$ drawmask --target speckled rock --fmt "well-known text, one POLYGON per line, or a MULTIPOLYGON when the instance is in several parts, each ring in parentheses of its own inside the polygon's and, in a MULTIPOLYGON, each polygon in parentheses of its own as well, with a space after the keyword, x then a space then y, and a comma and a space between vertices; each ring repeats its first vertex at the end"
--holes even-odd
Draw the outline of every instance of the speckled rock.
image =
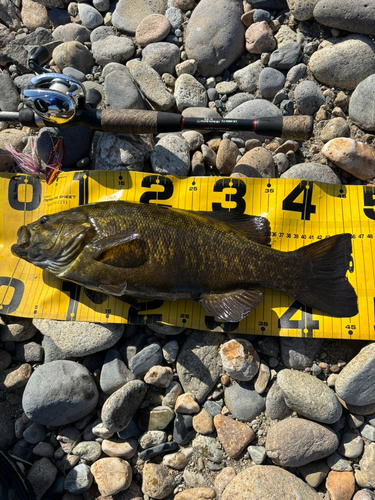
POLYGON ((220 346, 220 354, 223 365, 223 367, 228 374, 233 378, 240 381, 248 381, 255 377, 259 369, 260 362, 259 357, 252 344, 248 341, 244 339, 233 339, 220 346))
POLYGON ((250 422, 265 409, 265 399, 254 390, 252 382, 240 382, 229 387, 225 387, 224 396, 225 403, 234 418, 243 421, 250 422))
POLYGON ((105 38, 106 43, 104 45, 102 39, 92 43, 91 50, 96 63, 101 66, 104 66, 112 62, 123 63, 129 60, 133 55, 135 51, 135 47, 131 38, 125 36, 119 37, 112 35, 105 38))
POLYGON ((86 74, 88 73, 95 62, 93 57, 87 47, 81 43, 76 41, 71 41, 59 45, 53 50, 52 57, 54 62, 58 68, 63 69, 66 67, 72 67, 81 71, 86 74))
POLYGON ((243 12, 242 3, 237 0, 201 0, 194 10, 187 26, 185 42, 185 48, 188 58, 196 61, 201 75, 206 77, 219 75, 234 62, 240 57, 244 50, 244 36, 245 28, 240 19, 243 12), (215 11, 215 15, 211 14, 215 11))
POLYGON ((137 44, 141 47, 143 47, 151 43, 159 42, 167 37, 171 29, 171 25, 168 19, 164 15, 156 14, 150 14, 141 21, 137 27, 135 35, 135 39, 137 44))
POLYGON ((35 500, 40 500, 53 483, 55 480, 58 471, 54 464, 47 458, 43 457, 33 463, 30 469, 27 474, 27 478, 31 485, 35 495, 35 500))
POLYGON ((179 470, 184 469, 189 462, 194 452, 193 448, 181 448, 178 452, 166 455, 163 458, 163 464, 174 469, 179 470))
POLYGON ((339 397, 349 404, 360 406, 363 405, 375 403, 375 388, 372 380, 374 375, 375 365, 374 361, 375 353, 375 343, 370 343, 359 352, 342 370, 339 374, 336 380, 335 389, 339 397))
POLYGON ((11 317, 11 319, 6 321, 4 325, 0 327, 0 340, 3 342, 13 341, 14 342, 20 342, 24 341, 29 340, 36 334, 37 330, 31 319, 27 318, 17 318, 11 317))
POLYGON ((207 435, 213 433, 215 429, 213 421, 213 418, 207 410, 204 407, 198 414, 193 417, 192 423, 195 431, 200 434, 207 435))
POLYGON ((218 495, 221 495, 230 482, 235 478, 236 474, 236 472, 234 468, 229 466, 222 469, 217 475, 214 482, 214 488, 218 495))
POLYGON ((330 140, 322 149, 322 153, 331 161, 344 170, 356 177, 362 180, 366 180, 375 177, 375 153, 372 147, 367 144, 348 137, 349 138, 338 138, 330 140))
POLYGON ((342 117, 335 117, 328 121, 321 132, 320 137, 323 142, 327 142, 333 139, 340 137, 350 137, 350 129, 348 124, 346 120, 342 117))
POLYGON ((288 6, 295 19, 299 21, 304 21, 310 19, 315 15, 314 11, 314 7, 315 7, 319 0, 287 0, 288 6))
POLYGON ((267 394, 266 401, 266 411, 270 418, 273 419, 282 420, 287 417, 291 415, 292 411, 285 403, 284 395, 282 391, 277 382, 274 382, 271 387, 267 394))
POLYGON ((165 14, 166 6, 164 0, 152 0, 148 2, 137 0, 120 0, 117 4, 112 16, 112 25, 130 35, 134 35, 139 24, 144 18, 152 14, 165 14))
POLYGON ((208 436, 198 435, 192 442, 192 447, 206 459, 211 461, 215 463, 220 463, 223 458, 223 453, 218 442, 214 437, 208 436))
POLYGON ((126 489, 130 486, 132 479, 132 468, 128 462, 119 458, 113 457, 98 459, 91 467, 91 472, 93 475, 96 483, 100 492, 103 496, 114 495, 126 489))
POLYGON ((151 164, 154 172, 160 174, 166 175, 187 176, 190 168, 190 152, 188 144, 182 138, 177 135, 168 134, 162 137, 157 144, 151 154, 151 164))
POLYGON ((255 437, 254 431, 246 424, 237 421, 225 416, 219 415, 214 416, 214 423, 219 440, 223 446, 228 456, 234 459, 238 457, 242 452, 255 437))
POLYGON ((224 340, 224 335, 217 332, 203 332, 195 329, 188 337, 182 346, 177 359, 176 368, 179 379, 184 391, 192 393, 199 403, 205 400, 207 396, 218 380, 222 370, 218 351, 218 347, 224 340))
POLYGON ((79 457, 83 460, 90 462, 94 462, 100 458, 102 452, 100 443, 93 441, 85 441, 78 444, 72 449, 71 453, 79 457))
POLYGON ((155 387, 160 387, 165 388, 169 386, 173 380, 173 373, 171 368, 157 365, 150 369, 145 375, 144 380, 147 384, 151 384, 157 386, 155 387))
POLYGON ((361 472, 365 479, 371 487, 371 488, 375 488, 375 443, 369 442, 365 447, 363 455, 359 463, 361 472))
POLYGON ((328 183, 331 184, 341 184, 341 180, 333 170, 329 166, 311 162, 297 164, 293 166, 283 173, 281 174, 280 178, 291 179, 303 179, 311 181, 328 183))
POLYGON ((336 434, 330 429, 317 423, 299 418, 288 418, 279 422, 270 429, 267 435, 266 444, 266 449, 268 457, 272 459, 275 464, 288 467, 298 467, 331 455, 337 448, 339 444, 336 434))
POLYGON ((375 72, 375 47, 369 38, 363 35, 353 35, 343 38, 338 39, 324 48, 315 52, 311 57, 309 63, 310 69, 317 80, 327 85, 349 90, 354 90, 360 82, 375 72), (351 61, 350 71, 348 71, 347 62, 351 61))
POLYGON ((237 145, 233 142, 227 139, 221 140, 216 159, 216 166, 222 175, 226 176, 231 174, 236 163, 236 159, 240 153, 237 145))
POLYGON ((176 44, 164 42, 159 42, 155 43, 152 43, 143 48, 142 53, 142 61, 148 64, 161 75, 165 73, 173 74, 176 66, 180 61, 180 52, 176 44))
POLYGON ((145 463, 143 471, 142 492, 155 500, 159 500, 163 499, 171 493, 174 487, 173 479, 169 472, 168 468, 162 464, 145 463))
POLYGON ((355 480, 353 472, 341 472, 331 471, 328 475, 326 482, 326 488, 330 495, 330 500, 351 500, 355 491, 355 480))
POLYGON ((239 172, 246 173, 246 168, 250 167, 255 169, 258 173, 260 177, 264 177, 271 178, 275 177, 275 165, 273 160, 272 153, 266 149, 262 147, 255 147, 249 151, 244 154, 236 164, 234 170, 233 168, 233 173, 239 172))
POLYGON ((187 489, 183 491, 178 493, 174 498, 174 500, 214 500, 216 497, 216 493, 214 489, 210 487, 202 487, 196 488, 187 489))
POLYGON ((285 401, 288 407, 302 416, 321 423, 331 424, 338 421, 342 414, 342 407, 331 389, 319 379, 311 375, 295 370, 283 370, 278 373, 277 382, 283 392, 285 401))
POLYGON ((244 92, 255 92, 258 86, 259 76, 263 68, 263 63, 259 60, 255 62, 248 65, 243 68, 236 71, 233 75, 233 79, 237 84, 239 89, 244 92))
POLYGON ((187 108, 196 107, 205 107, 208 99, 206 90, 202 84, 190 74, 181 74, 177 79, 175 83, 175 90, 174 95, 176 102, 177 107, 180 112, 187 108))
POLYGON ((357 2, 355 11, 352 10, 352 3, 348 0, 341 0, 339 4, 333 0, 320 0, 316 3, 313 14, 316 20, 323 25, 351 32, 374 36, 375 32, 374 21, 375 23, 375 6, 371 3, 369 3, 364 0, 357 2))
POLYGON ((224 491, 221 500, 277 500, 290 497, 292 491, 295 498, 300 498, 304 500, 321 500, 320 496, 300 479, 293 474, 279 467, 261 465, 248 468, 239 473, 229 484, 224 491))
POLYGON ((325 98, 320 90, 319 86, 313 82, 308 80, 306 80, 296 85, 295 92, 294 91, 297 108, 300 114, 305 115, 312 115, 317 112, 320 107, 325 103, 325 98))
POLYGON ((254 54, 260 54, 264 52, 271 52, 275 49, 276 45, 276 41, 273 35, 272 31, 266 21, 263 21, 250 25, 245 34, 246 44, 246 49, 249 53, 254 54))

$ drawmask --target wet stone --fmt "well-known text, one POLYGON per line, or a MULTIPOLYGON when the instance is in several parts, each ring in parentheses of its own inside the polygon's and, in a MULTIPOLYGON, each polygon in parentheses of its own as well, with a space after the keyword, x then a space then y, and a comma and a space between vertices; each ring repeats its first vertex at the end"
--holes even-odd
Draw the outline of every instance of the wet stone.
POLYGON ((195 436, 196 432, 193 426, 193 418, 191 415, 177 414, 174 420, 173 436, 173 440, 180 445, 184 445, 190 442, 195 436))
POLYGON ((139 456, 139 459, 144 461, 149 460, 156 456, 161 455, 172 452, 178 449, 179 445, 175 442, 168 442, 166 443, 160 444, 152 447, 140 452, 138 456, 139 456))

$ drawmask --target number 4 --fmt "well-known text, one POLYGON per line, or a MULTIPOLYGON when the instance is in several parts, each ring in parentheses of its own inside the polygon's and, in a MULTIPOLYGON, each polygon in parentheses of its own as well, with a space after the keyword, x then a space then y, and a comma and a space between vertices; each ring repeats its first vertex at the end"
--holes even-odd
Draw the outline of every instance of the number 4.
POLYGON ((282 206, 282 210, 292 211, 301 213, 301 220, 310 220, 310 215, 316 213, 316 206, 311 203, 312 198, 313 184, 309 185, 307 181, 302 181, 284 200, 282 206), (303 199, 302 203, 295 202, 296 198, 302 194, 303 192, 303 199))

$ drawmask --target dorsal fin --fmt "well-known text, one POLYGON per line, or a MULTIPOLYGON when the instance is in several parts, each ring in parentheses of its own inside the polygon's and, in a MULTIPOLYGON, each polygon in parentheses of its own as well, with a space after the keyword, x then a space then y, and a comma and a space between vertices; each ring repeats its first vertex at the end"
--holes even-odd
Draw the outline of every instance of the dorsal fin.
POLYGON ((225 223, 227 225, 233 227, 233 228, 246 234, 248 238, 257 243, 264 245, 269 245, 271 240, 270 236, 271 234, 269 220, 261 216, 255 216, 246 214, 242 214, 230 211, 231 212, 221 211, 213 211, 211 212, 192 212, 199 216, 211 218, 219 222, 225 223))

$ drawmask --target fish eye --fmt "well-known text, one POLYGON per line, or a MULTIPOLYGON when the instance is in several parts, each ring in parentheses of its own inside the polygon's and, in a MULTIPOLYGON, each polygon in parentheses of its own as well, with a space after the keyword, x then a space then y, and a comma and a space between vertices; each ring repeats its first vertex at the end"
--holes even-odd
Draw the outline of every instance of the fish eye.
POLYGON ((43 225, 44 224, 47 222, 47 217, 43 216, 40 220, 39 223, 43 225))

